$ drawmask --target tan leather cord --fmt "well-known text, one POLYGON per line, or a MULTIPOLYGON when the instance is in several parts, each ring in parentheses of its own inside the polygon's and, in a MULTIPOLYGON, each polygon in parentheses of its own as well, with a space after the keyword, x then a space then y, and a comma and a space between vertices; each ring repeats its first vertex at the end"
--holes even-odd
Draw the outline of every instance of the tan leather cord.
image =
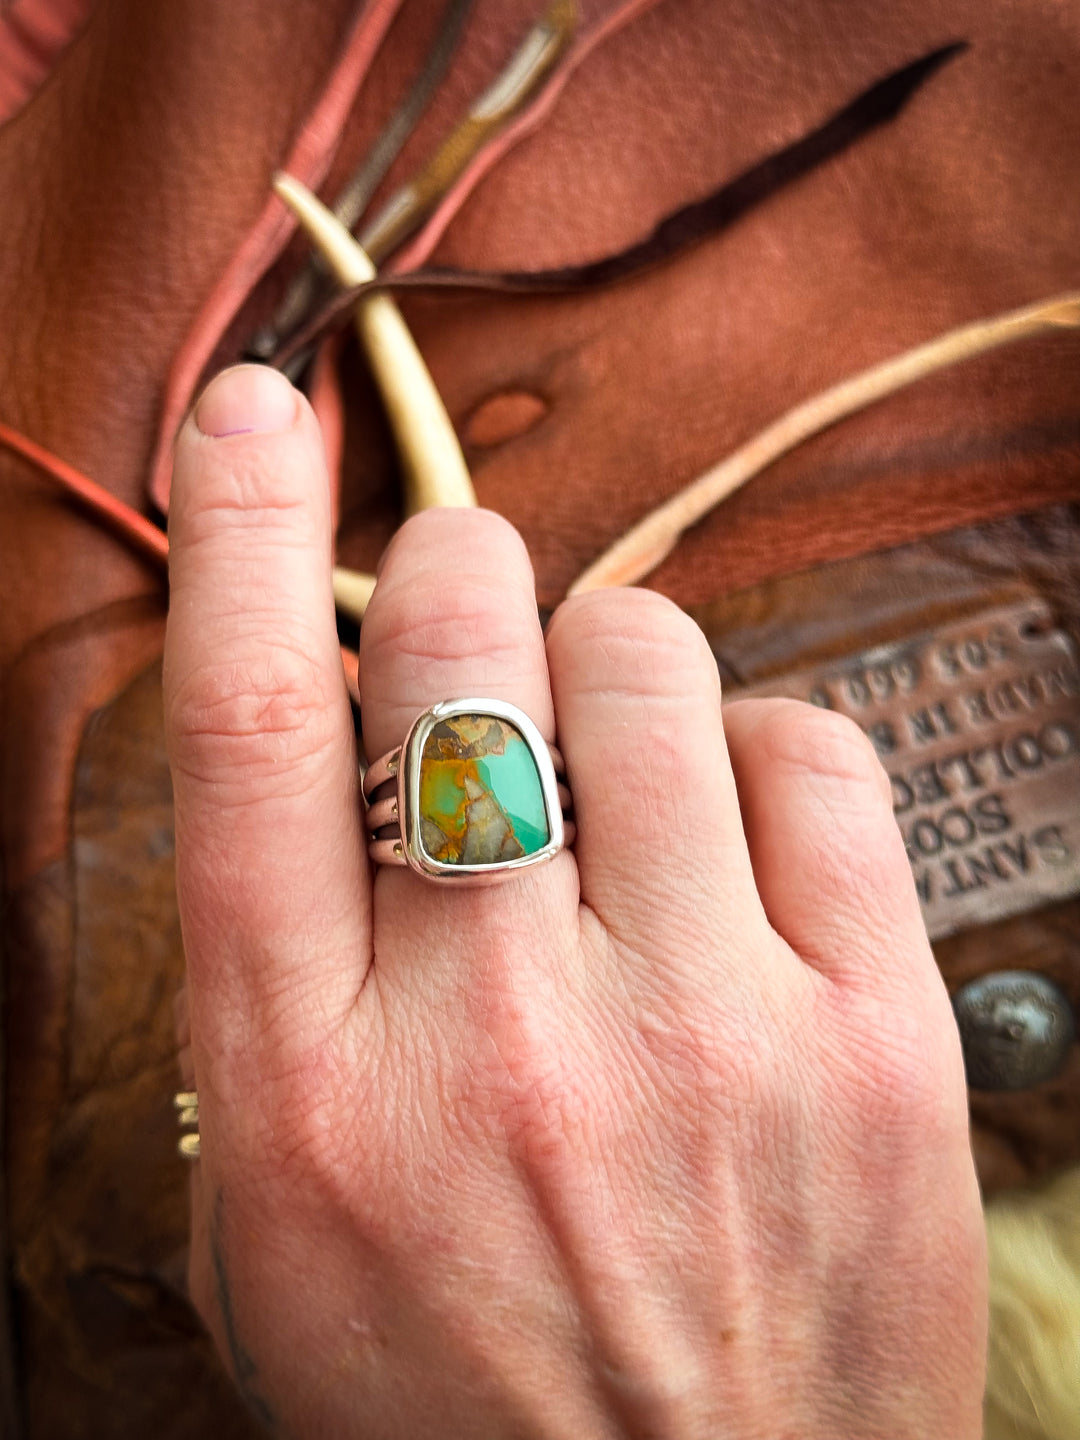
MULTIPOLYGON (((1063 334, 1080 329, 1080 294, 1080 290, 958 327, 812 396, 765 428, 728 457, 650 513, 594 562, 570 587, 569 594, 640 581, 672 551, 683 532, 773 462, 824 429, 938 371, 1018 341, 1063 334)), ((143 517, 64 462, 6 426, 0 425, 0 443, 31 460, 135 546, 164 563, 168 553, 167 537, 143 517)), ((373 578, 338 569, 335 573, 335 596, 343 612, 360 621, 374 585, 373 578)), ((440 495, 438 478, 444 458, 441 439, 419 426, 421 463, 429 460, 434 489, 426 492, 428 504, 463 502, 440 495)), ((419 383, 412 365, 395 379, 393 398, 403 430, 408 430, 410 406, 416 406, 419 383)), ((294 181, 286 187, 292 200, 303 197, 303 188, 294 181)), ((427 385, 433 389, 431 379, 420 361, 427 385)))
POLYGON ((821 431, 936 372, 1005 345, 1032 338, 1063 333, 1080 328, 1080 290, 950 330, 929 341, 859 373, 815 395, 790 410, 666 502, 650 512, 585 570, 569 588, 570 595, 605 587, 636 584, 671 554, 684 532, 764 469, 821 431))

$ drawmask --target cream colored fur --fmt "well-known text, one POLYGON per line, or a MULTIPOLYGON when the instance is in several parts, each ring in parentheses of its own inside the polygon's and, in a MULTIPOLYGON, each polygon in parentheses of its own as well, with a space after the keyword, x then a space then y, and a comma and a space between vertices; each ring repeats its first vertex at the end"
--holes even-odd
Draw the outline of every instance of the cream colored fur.
POLYGON ((990 1255, 990 1338, 984 1440, 1080 1440, 1080 1166, 1036 1190, 999 1197, 988 1204, 986 1214, 990 1255))

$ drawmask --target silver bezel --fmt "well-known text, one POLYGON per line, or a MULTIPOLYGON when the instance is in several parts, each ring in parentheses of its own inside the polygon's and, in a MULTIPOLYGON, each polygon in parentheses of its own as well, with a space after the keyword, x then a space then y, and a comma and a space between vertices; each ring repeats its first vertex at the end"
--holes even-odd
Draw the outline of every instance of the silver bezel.
POLYGON ((443 702, 422 713, 413 723, 402 747, 398 776, 398 804, 405 861, 411 869, 428 877, 457 883, 496 880, 511 873, 549 861, 564 846, 564 823, 556 775, 548 745, 536 726, 524 712, 510 703, 484 698, 466 698, 443 702), (519 731, 529 748, 537 767, 549 829, 549 840, 543 848, 529 855, 493 864, 465 865, 437 861, 426 853, 421 840, 419 804, 420 765, 425 743, 432 728, 443 720, 470 713, 485 715, 508 722, 519 731))

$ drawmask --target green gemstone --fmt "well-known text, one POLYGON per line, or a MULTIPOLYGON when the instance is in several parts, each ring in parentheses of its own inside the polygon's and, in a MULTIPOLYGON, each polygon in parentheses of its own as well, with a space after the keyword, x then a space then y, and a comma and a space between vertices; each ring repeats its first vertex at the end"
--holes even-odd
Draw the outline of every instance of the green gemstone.
POLYGON ((419 791, 420 838, 428 857, 445 864, 484 865, 522 858, 543 849, 551 839, 539 771, 528 745, 515 725, 487 714, 462 714, 436 723, 426 738, 420 762, 419 791))

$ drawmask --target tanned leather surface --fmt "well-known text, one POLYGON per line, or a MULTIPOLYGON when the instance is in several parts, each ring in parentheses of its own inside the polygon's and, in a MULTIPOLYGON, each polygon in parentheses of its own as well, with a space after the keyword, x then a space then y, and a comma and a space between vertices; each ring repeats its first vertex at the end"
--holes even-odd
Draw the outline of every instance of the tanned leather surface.
MULTIPOLYGON (((779 9, 741 0, 662 0, 589 56, 541 127, 502 159, 454 218, 431 258, 465 268, 538 268, 582 261, 631 243, 666 213, 806 130, 880 75, 952 38, 971 42, 895 123, 715 240, 623 288, 576 298, 410 297, 404 305, 465 443, 481 500, 516 522, 531 548, 543 607, 625 526, 798 399, 944 328, 1076 285, 1080 234, 1074 191, 1080 17, 1052 0, 958 0, 945 13, 927 1, 813 0, 779 9)), ((18 1325, 19 1404, 27 1437, 251 1434, 183 1301, 184 1168, 173 1152, 171 999, 181 964, 170 875, 168 795, 155 676, 165 599, 159 575, 64 503, 26 464, 0 452, 0 725, 6 1015, 7 1242, 18 1325)), ((269 178, 320 93, 355 14, 348 0, 313 6, 104 0, 35 96, 0 133, 1 416, 141 508, 158 435, 166 374, 203 303, 265 203, 269 178)), ((853 641, 856 616, 920 627, 1023 576, 1077 634, 1077 514, 1061 504, 1080 495, 1079 342, 1064 337, 1005 350, 923 384, 804 446, 707 519, 649 581, 700 615, 728 672, 747 675, 853 641)), ((350 345, 341 366, 347 404, 340 555, 370 568, 400 516, 392 448, 362 364, 350 345)), ((991 1185, 1076 1159, 1076 1064, 1039 1096, 975 1101, 980 1162, 991 1185)), ((507 58, 537 12, 530 0, 479 0, 444 87, 383 188, 405 179, 507 58)), ((1078 1001, 1073 902, 945 942, 938 952, 949 983, 1009 963, 1047 965, 1078 1001)), ((439 14, 435 0, 405 0, 340 141, 326 193, 343 183, 418 66, 439 14)), ((222 336, 210 368, 235 358, 281 292, 302 247, 293 245, 222 336)))
MULTIPOLYGON (((28 1300, 20 1309, 25 1405, 32 1435, 84 1437, 166 1434, 237 1437, 255 1434, 185 1299, 187 1208, 184 1163, 178 1159, 171 1095, 177 1085, 174 1004, 183 964, 174 891, 171 797, 160 701, 160 663, 154 660, 132 678, 125 671, 108 674, 110 697, 102 706, 98 677, 75 664, 69 674, 68 711, 84 722, 69 783, 70 847, 65 857, 37 871, 12 899, 9 934, 14 1008, 28 1023, 11 1034, 11 1103, 37 1119, 36 1136, 17 1126, 21 1145, 11 1153, 13 1222, 18 1239, 19 1282, 28 1300), (42 992, 62 954, 70 988, 61 1001, 42 992), (57 1065, 41 1064, 50 1051, 57 1065)), ((149 615, 139 622, 147 650, 131 661, 140 666, 160 645, 160 622, 149 615)), ((13 688, 14 703, 34 696, 33 674, 20 673, 13 688)), ((53 661, 67 650, 67 636, 57 638, 53 661)))

